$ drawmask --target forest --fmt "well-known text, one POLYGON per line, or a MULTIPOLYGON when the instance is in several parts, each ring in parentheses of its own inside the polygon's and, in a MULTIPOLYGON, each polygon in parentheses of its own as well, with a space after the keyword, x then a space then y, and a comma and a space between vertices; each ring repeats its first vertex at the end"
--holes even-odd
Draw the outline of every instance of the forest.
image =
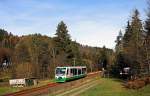
POLYGON ((67 25, 62 21, 58 24, 56 32, 55 37, 49 37, 38 33, 36 34, 32 34, 24 36, 15 36, 11 33, 3 29, 0 29, 0 74, 1 80, 5 79, 16 78, 38 78, 40 79, 53 78, 54 76, 55 67, 60 66, 87 66, 89 72, 96 71, 101 69, 101 64, 103 61, 107 61, 107 63, 111 64, 113 54, 114 54, 112 49, 105 48, 105 46, 102 48, 96 47, 92 47, 85 45, 80 44, 77 42, 72 40, 68 30, 67 29, 67 25))

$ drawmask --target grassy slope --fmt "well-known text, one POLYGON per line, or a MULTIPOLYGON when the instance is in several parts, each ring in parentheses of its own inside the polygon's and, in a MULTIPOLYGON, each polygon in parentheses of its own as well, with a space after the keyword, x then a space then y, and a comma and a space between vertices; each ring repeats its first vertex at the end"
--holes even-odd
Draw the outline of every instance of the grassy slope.
POLYGON ((17 92, 17 91, 25 89, 37 87, 45 85, 51 82, 54 82, 54 79, 50 80, 45 80, 39 81, 40 83, 36 86, 32 86, 20 88, 12 87, 0 87, 0 96, 7 93, 17 92))
POLYGON ((137 90, 132 90, 123 88, 123 86, 122 86, 120 81, 113 79, 101 79, 101 84, 94 87, 79 95, 82 96, 150 96, 150 85, 147 86, 141 89, 137 90))
POLYGON ((5 87, 0 87, 0 95, 2 95, 6 93, 15 92, 19 90, 18 88, 5 87))

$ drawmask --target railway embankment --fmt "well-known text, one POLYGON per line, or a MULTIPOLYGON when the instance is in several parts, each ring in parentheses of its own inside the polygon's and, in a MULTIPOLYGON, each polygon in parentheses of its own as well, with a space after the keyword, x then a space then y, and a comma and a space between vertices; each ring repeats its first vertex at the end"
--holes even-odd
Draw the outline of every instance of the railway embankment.
POLYGON ((67 91, 66 89, 70 90, 68 89, 73 88, 81 86, 82 84, 86 84, 92 81, 93 79, 94 78, 98 76, 98 78, 100 73, 98 72, 93 72, 95 73, 91 73, 87 75, 87 77, 76 80, 70 82, 62 83, 50 83, 39 87, 27 89, 12 93, 3 95, 6 96, 34 96, 32 95, 36 96, 40 95, 39 96, 46 94, 51 94, 53 95, 54 93, 54 96, 57 94, 61 94, 59 93, 67 91))

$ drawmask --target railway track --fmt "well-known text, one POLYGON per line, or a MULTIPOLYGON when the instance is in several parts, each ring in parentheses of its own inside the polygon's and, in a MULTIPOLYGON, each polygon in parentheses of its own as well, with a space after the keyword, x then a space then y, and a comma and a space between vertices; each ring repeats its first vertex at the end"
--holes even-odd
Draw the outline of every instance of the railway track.
MULTIPOLYGON (((58 85, 61 86, 61 84, 63 85, 65 83, 49 83, 49 84, 43 86, 30 89, 23 90, 16 92, 3 95, 4 96, 34 96, 32 95, 36 96, 41 94, 45 94, 49 92, 49 88, 52 88, 58 86, 58 85)), ((91 77, 96 75, 99 74, 99 70, 98 72, 93 72, 88 74, 86 78, 89 79, 87 78, 91 78, 91 77)), ((73 82, 75 81, 70 81, 73 82)), ((79 80, 81 80, 80 78, 79 80)))
MULTIPOLYGON (((56 96, 79 96, 79 94, 95 86, 99 83, 99 81, 98 83, 99 79, 93 78, 87 82, 80 85, 81 86, 71 88, 68 90, 59 94, 56 94, 56 96), (93 80, 92 81, 92 79, 93 79, 93 80)), ((49 96, 49 95, 48 94, 48 96, 49 96)), ((50 94, 50 96, 51 96, 51 95, 50 94)))
POLYGON ((3 95, 4 96, 29 96, 31 93, 36 92, 40 90, 42 90, 46 89, 50 87, 53 87, 59 84, 57 83, 51 83, 43 86, 30 89, 28 89, 16 92, 3 95))

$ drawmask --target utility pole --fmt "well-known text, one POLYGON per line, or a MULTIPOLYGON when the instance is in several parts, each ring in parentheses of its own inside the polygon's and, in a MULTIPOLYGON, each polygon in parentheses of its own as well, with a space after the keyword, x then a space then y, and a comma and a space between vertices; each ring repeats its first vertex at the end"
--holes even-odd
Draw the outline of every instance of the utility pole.
POLYGON ((92 67, 92 63, 90 63, 90 71, 92 72, 93 71, 92 67))
POLYGON ((77 58, 73 58, 73 63, 75 67, 76 59, 77 58))
MULTIPOLYGON (((50 67, 53 69, 49 71, 51 72, 51 73, 55 73, 56 61, 56 48, 54 46, 53 48, 49 48, 50 51, 52 55, 52 63, 54 64, 50 64, 50 67)), ((53 74, 54 75, 50 74, 50 76, 53 75, 51 76, 55 75, 53 74)), ((50 59, 51 61, 51 58, 50 59)))
POLYGON ((53 60, 54 66, 55 64, 55 49, 53 47, 52 50, 53 60))

